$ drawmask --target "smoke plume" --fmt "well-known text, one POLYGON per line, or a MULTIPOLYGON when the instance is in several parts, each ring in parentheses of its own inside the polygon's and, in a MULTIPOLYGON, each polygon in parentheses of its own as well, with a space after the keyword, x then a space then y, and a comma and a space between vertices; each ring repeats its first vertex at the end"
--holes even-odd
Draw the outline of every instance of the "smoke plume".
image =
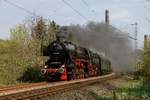
POLYGON ((62 29, 61 35, 65 37, 68 40, 72 41, 77 44, 92 50, 97 51, 102 54, 104 55, 111 60, 113 69, 115 71, 132 71, 133 69, 133 58, 134 60, 132 53, 133 52, 131 44, 132 44, 130 40, 128 39, 128 35, 125 33, 120 31, 112 26, 107 24, 91 22, 87 24, 82 26, 81 25, 77 25, 63 26, 62 29))

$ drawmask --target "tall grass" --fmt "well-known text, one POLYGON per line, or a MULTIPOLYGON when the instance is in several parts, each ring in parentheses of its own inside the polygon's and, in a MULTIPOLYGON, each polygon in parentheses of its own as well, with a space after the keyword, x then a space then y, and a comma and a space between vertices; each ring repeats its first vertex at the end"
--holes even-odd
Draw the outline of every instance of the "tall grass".
POLYGON ((150 85, 148 84, 144 84, 141 82, 133 82, 135 83, 131 83, 127 86, 122 88, 119 88, 115 91, 117 99, 120 100, 150 100, 150 85))
POLYGON ((105 91, 104 90, 102 94, 98 94, 92 91, 89 91, 90 95, 92 95, 95 99, 96 100, 150 100, 150 85, 148 84, 142 84, 144 83, 137 81, 133 81, 135 82, 131 82, 126 85, 126 86, 114 89, 115 90, 109 90, 109 94, 108 91, 104 96, 104 92, 107 92, 105 91))

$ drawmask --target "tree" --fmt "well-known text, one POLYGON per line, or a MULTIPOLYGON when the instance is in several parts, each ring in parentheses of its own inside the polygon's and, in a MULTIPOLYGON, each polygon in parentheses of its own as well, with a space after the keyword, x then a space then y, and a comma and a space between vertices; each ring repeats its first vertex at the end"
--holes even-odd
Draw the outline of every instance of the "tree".
POLYGON ((44 19, 42 18, 44 17, 37 17, 35 21, 33 21, 33 22, 32 26, 33 24, 32 37, 38 39, 40 42, 46 34, 46 29, 47 31, 46 27, 46 23, 44 19))
POLYGON ((57 25, 55 21, 49 21, 47 27, 48 25, 47 30, 47 39, 44 40, 47 40, 47 43, 45 44, 49 44, 51 41, 56 40, 56 35, 60 30, 59 25, 57 25))
POLYGON ((17 42, 27 43, 28 42, 29 34, 27 27, 23 24, 22 26, 21 24, 19 25, 14 28, 10 29, 10 39, 17 42))
POLYGON ((42 17, 39 17, 35 18, 35 20, 32 20, 32 26, 31 24, 32 29, 31 30, 31 34, 33 38, 34 42, 35 40, 38 45, 39 45, 38 50, 36 50, 38 55, 39 53, 37 52, 42 52, 44 46, 46 46, 51 42, 54 40, 56 40, 56 33, 59 32, 59 26, 54 22, 56 21, 49 21, 45 19, 42 17), (39 49, 40 47, 40 51, 38 51, 39 49))
POLYGON ((144 52, 143 63, 142 73, 144 80, 145 83, 150 83, 150 76, 149 78, 150 74, 150 41, 146 41, 148 42, 146 44, 148 45, 144 48, 144 52))
POLYGON ((10 29, 10 38, 7 40, 0 40, 0 65, 0 84, 12 84, 18 82, 17 80, 22 81, 35 82, 40 81, 40 71, 41 67, 40 66, 44 64, 45 59, 41 54, 42 47, 45 46, 49 45, 49 43, 56 39, 56 34, 59 30, 59 26, 53 21, 50 21, 46 20, 42 17, 37 17, 33 19, 32 19, 28 22, 21 24, 18 25, 10 29))
POLYGON ((10 30, 10 41, 15 44, 16 44, 16 48, 15 46, 17 55, 25 57, 23 56, 26 56, 26 51, 25 53, 28 43, 29 45, 30 40, 30 36, 29 32, 27 28, 24 24, 19 24, 21 25, 18 25, 15 27, 11 29, 10 30))

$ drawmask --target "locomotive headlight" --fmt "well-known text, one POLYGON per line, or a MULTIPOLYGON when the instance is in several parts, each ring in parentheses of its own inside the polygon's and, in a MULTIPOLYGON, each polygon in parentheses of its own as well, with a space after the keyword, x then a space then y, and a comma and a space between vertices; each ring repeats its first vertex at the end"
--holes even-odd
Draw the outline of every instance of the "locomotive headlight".
POLYGON ((64 65, 60 66, 63 68, 66 66, 64 65))
POLYGON ((44 67, 45 69, 49 67, 47 66, 46 64, 44 67))

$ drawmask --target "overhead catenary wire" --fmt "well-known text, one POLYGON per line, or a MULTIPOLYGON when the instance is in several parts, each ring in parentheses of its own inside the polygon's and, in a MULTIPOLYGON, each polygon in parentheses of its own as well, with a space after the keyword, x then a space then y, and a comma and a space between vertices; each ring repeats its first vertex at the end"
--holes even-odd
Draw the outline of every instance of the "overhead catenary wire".
POLYGON ((81 0, 82 2, 89 10, 90 11, 96 15, 96 13, 94 9, 91 10, 89 4, 88 5, 87 1, 83 0, 81 0))
MULTIPOLYGON (((23 11, 31 15, 36 16, 36 14, 35 13, 28 10, 23 7, 12 2, 8 0, 2 0, 5 2, 23 11)), ((83 15, 76 9, 73 7, 71 7, 73 6, 64 0, 61 0, 75 12, 85 20, 87 21, 88 19, 83 15)))
POLYGON ((148 22, 149 23, 150 23, 150 19, 145 15, 147 14, 144 14, 145 18, 148 22))
POLYGON ((14 3, 8 0, 2 0, 5 2, 21 10, 31 15, 36 16, 36 14, 22 7, 21 6, 14 3))
POLYGON ((84 0, 80 0, 88 7, 89 7, 88 3, 84 0))
POLYGON ((64 4, 65 4, 69 7, 81 17, 85 20, 87 21, 89 20, 76 9, 69 3, 67 1, 63 0, 62 0, 64 4))
POLYGON ((137 39, 128 35, 129 38, 134 40, 138 40, 137 39))

